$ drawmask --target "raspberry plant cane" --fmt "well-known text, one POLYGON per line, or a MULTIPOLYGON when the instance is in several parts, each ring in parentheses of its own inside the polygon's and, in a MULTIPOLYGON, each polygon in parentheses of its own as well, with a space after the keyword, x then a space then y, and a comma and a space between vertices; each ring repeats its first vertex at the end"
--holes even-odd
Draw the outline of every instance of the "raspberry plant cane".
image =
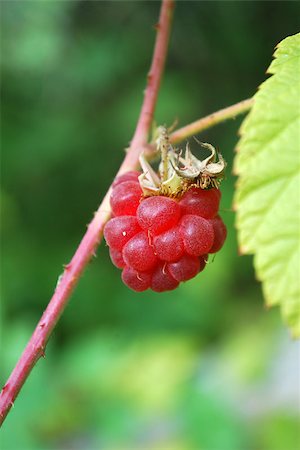
POLYGON ((219 188, 220 181, 223 177, 226 164, 221 155, 209 144, 200 144, 211 152, 205 160, 198 160, 191 152, 187 144, 184 158, 179 150, 175 151, 170 143, 166 128, 158 128, 157 150, 162 154, 158 174, 154 171, 143 155, 140 156, 140 162, 143 172, 132 172, 117 179, 111 195, 111 206, 114 217, 105 225, 104 236, 109 247, 112 261, 117 267, 123 269, 122 280, 131 289, 140 292, 149 288, 157 292, 161 292, 175 289, 182 282, 191 279, 204 269, 209 253, 214 253, 220 250, 226 238, 226 228, 218 213, 221 194, 219 188))
MULTIPOLYGON (((184 158, 171 149, 165 132, 160 134, 161 140, 159 144, 163 154, 161 171, 163 175, 161 181, 147 162, 146 158, 155 155, 156 147, 148 141, 148 135, 152 125, 155 107, 167 52, 174 2, 173 0, 162 0, 159 21, 155 28, 157 33, 152 62, 148 76, 143 103, 135 132, 123 162, 112 185, 108 190, 87 229, 71 261, 65 265, 54 293, 15 367, 2 389, 0 396, 0 426, 3 422, 31 371, 39 359, 44 356, 48 339, 65 308, 76 285, 86 266, 93 256, 102 239, 104 227, 111 217, 111 206, 114 214, 127 214, 111 219, 106 228, 106 240, 110 247, 110 256, 116 266, 123 269, 122 276, 124 282, 139 291, 144 290, 150 286, 155 292, 176 288, 180 282, 191 278, 204 269, 207 256, 203 251, 212 252, 219 250, 226 236, 226 229, 218 215, 206 217, 194 213, 198 209, 204 211, 205 207, 196 199, 200 188, 203 195, 214 197, 205 213, 214 205, 217 212, 219 197, 209 192, 218 192, 216 185, 210 184, 217 178, 214 164, 222 164, 222 159, 216 162, 213 148, 208 146, 212 153, 207 162, 196 163, 188 149, 184 158), (195 244, 191 237, 204 221, 207 225, 205 239, 201 240, 201 256, 196 256, 199 252, 199 243, 195 244), (135 267, 139 269, 141 262, 135 250, 137 246, 147 250, 147 263, 137 278, 135 267), (157 202, 158 197, 163 197, 158 210, 169 210, 168 220, 157 221, 157 207, 153 209, 152 202, 157 202), (109 245, 115 242, 115 231, 119 230, 118 245, 109 245), (181 239, 173 249, 174 236, 179 235, 181 239), (143 172, 142 177, 137 171, 140 162, 143 172), (128 195, 127 204, 123 203, 124 194, 128 195), (153 236, 149 244, 149 228, 153 236), (165 263, 159 256, 164 254, 165 263), (212 171, 206 172, 210 164, 212 171), (146 199, 140 203, 141 196, 146 199), (189 162, 189 171, 185 170, 189 162), (174 262, 173 253, 177 255, 174 262), (166 272, 166 261, 169 267, 166 272)), ((226 108, 175 131, 170 137, 170 143, 177 143, 203 130, 248 111, 252 107, 253 99, 248 99, 226 108)))

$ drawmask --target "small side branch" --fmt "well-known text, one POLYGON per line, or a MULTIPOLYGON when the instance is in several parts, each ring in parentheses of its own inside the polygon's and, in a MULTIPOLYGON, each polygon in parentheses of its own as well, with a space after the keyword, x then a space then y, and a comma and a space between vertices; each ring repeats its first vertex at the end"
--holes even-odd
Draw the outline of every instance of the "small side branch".
MULTIPOLYGON (((35 364, 44 353, 47 342, 69 299, 85 267, 94 254, 102 238, 104 226, 110 216, 110 200, 111 187, 109 189, 96 213, 70 263, 66 265, 63 274, 49 303, 30 340, 0 394, 0 425, 1 425, 35 364)), ((138 157, 147 145, 147 138, 152 121, 165 60, 166 59, 174 0, 163 0, 161 8, 153 59, 149 75, 142 108, 134 136, 124 160, 119 170, 118 174, 138 168, 138 157)))
POLYGON ((170 140, 172 144, 176 144, 181 142, 187 138, 191 136, 195 135, 222 122, 235 117, 248 111, 252 107, 253 103, 253 98, 248 98, 250 99, 245 100, 213 113, 192 123, 177 130, 170 135, 170 140))

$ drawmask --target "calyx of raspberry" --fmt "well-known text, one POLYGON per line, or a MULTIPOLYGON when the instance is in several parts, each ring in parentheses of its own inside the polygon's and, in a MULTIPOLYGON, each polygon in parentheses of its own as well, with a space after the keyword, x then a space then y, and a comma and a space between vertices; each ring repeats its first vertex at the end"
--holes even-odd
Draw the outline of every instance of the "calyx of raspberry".
POLYGON ((198 183, 201 188, 218 187, 221 181, 224 176, 224 172, 226 167, 226 163, 221 154, 217 152, 215 148, 210 143, 200 143, 200 145, 210 151, 210 155, 203 160, 197 159, 192 153, 187 143, 184 159, 182 156, 178 155, 176 166, 174 168, 177 174, 184 178, 198 183))
POLYGON ((180 149, 174 149, 170 143, 168 133, 166 127, 158 127, 158 137, 156 141, 157 149, 161 154, 161 160, 157 174, 146 159, 144 155, 140 155, 140 164, 143 172, 139 177, 139 182, 145 196, 162 195, 173 197, 181 196, 185 192, 192 186, 197 186, 203 189, 218 187, 224 175, 226 163, 222 156, 211 144, 203 143, 199 144, 210 151, 210 155, 206 158, 202 160, 194 157, 187 143, 184 158, 180 149))

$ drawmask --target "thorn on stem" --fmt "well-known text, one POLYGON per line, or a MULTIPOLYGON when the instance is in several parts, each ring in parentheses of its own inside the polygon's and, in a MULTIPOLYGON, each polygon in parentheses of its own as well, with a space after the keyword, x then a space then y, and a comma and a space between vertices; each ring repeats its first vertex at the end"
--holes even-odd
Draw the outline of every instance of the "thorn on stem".
POLYGON ((63 274, 62 274, 60 275, 59 275, 56 285, 56 289, 57 289, 63 277, 63 274))
POLYGON ((64 270, 70 270, 71 266, 71 263, 68 263, 63 265, 64 270))
POLYGON ((46 357, 45 352, 45 347, 44 346, 40 346, 39 351, 40 349, 40 357, 45 358, 46 357))

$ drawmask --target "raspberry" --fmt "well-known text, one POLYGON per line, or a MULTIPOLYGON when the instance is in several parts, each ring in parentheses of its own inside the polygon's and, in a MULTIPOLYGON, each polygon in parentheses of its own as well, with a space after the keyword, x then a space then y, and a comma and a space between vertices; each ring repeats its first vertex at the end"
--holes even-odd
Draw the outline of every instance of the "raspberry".
POLYGON ((200 216, 207 219, 213 218, 218 212, 221 194, 219 190, 215 188, 207 190, 200 189, 196 187, 192 187, 183 195, 179 203, 182 209, 183 214, 191 214, 200 216))
POLYGON ((140 272, 149 270, 153 268, 157 263, 157 258, 154 253, 153 249, 150 245, 148 235, 144 232, 140 232, 130 239, 124 247, 123 250, 123 257, 126 264, 130 267, 140 272))
POLYGON ((111 219, 106 225, 104 229, 104 236, 107 243, 110 247, 120 251, 128 241, 140 231, 140 228, 137 221, 136 217, 132 216, 119 216, 111 219))
MULTIPOLYGON (((219 161, 212 164, 204 161, 205 175, 201 169, 193 182, 185 173, 194 174, 201 166, 196 163, 187 150, 185 158, 176 159, 174 155, 166 172, 165 165, 161 164, 161 173, 157 176, 145 160, 141 160, 144 176, 139 178, 140 172, 132 171, 121 175, 115 179, 110 200, 113 218, 104 227, 104 236, 109 247, 110 256, 114 265, 122 270, 122 279, 124 284, 134 291, 141 292, 150 288, 157 293, 175 289, 179 284, 194 277, 206 267, 208 253, 216 253, 222 246, 226 238, 226 228, 218 213, 221 194, 217 188, 226 164, 219 155, 219 161), (180 167, 175 171, 174 165, 178 159, 180 167), (180 198, 181 189, 188 189, 180 198)), ((170 151, 169 141, 163 136, 162 145, 170 151)), ((215 149, 209 145, 213 162, 216 156, 215 149)))
POLYGON ((122 255, 122 251, 118 250, 114 248, 110 247, 109 251, 111 260, 116 267, 121 269, 125 267, 126 264, 125 263, 122 255))
POLYGON ((153 247, 155 252, 159 259, 170 262, 179 260, 178 259, 182 256, 184 252, 184 248, 183 241, 181 237, 179 227, 174 227, 154 237, 153 242, 153 247))
POLYGON ((171 263, 167 265, 167 268, 172 277, 179 282, 188 280, 196 276, 200 269, 200 262, 199 258, 187 255, 184 255, 176 262, 171 263))
POLYGON ((156 292, 161 292, 175 289, 179 284, 179 282, 173 278, 171 274, 166 270, 165 264, 160 263, 156 268, 153 273, 151 283, 151 289, 156 292))
POLYGON ((219 251, 222 247, 226 238, 227 234, 227 229, 220 216, 216 216, 215 218, 211 219, 211 223, 213 227, 214 231, 214 241, 209 253, 215 253, 219 251))
POLYGON ((124 181, 116 186, 113 190, 111 196, 110 200, 112 212, 114 216, 129 215, 135 215, 137 208, 139 205, 142 194, 142 191, 138 182, 134 181, 124 181))
POLYGON ((203 271, 207 263, 208 257, 207 253, 206 255, 200 256, 199 258, 200 266, 199 271, 198 273, 203 271))
POLYGON ((117 177, 116 178, 113 183, 112 186, 114 188, 118 185, 126 181, 134 181, 138 182, 138 178, 141 173, 137 171, 129 171, 117 177))
POLYGON ((179 204, 174 200, 167 197, 159 196, 153 196, 146 199, 142 201, 137 210, 137 218, 140 225, 142 229, 149 231, 151 234, 156 235, 176 225, 180 217, 181 212, 179 204))
POLYGON ((138 272, 132 268, 127 266, 123 269, 122 275, 122 279, 125 284, 134 291, 141 292, 149 288, 150 287, 151 279, 151 273, 149 272, 138 272))
POLYGON ((182 217, 180 224, 180 229, 183 240, 186 253, 192 256, 199 256, 208 253, 212 246, 214 241, 214 236, 213 225, 207 220, 201 217, 194 215, 189 215, 187 214, 182 217))

